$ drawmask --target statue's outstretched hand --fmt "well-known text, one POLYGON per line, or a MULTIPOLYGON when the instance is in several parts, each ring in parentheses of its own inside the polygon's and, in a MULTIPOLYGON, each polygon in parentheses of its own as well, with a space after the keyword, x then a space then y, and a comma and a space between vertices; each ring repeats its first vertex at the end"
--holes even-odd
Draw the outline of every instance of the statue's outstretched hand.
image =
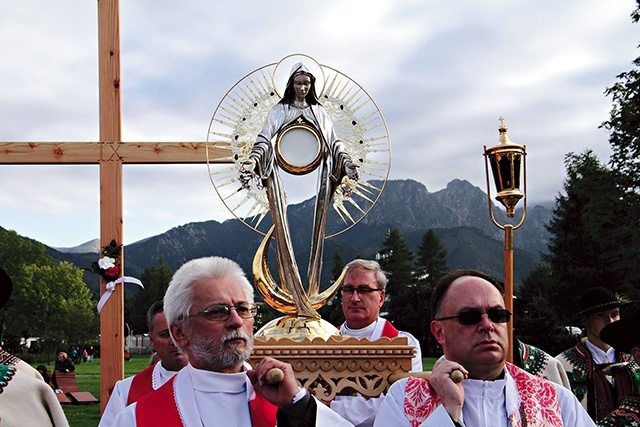
POLYGON ((255 160, 250 158, 246 159, 248 160, 243 161, 239 171, 242 173, 251 173, 255 170, 256 164, 255 160))
POLYGON ((240 181, 243 189, 250 189, 250 183, 251 179, 255 176, 255 172, 256 164, 255 160, 249 158, 243 162, 240 168, 240 181))
POLYGON ((349 179, 353 181, 357 181, 359 177, 357 170, 358 166, 349 160, 348 159, 345 163, 345 173, 349 178, 349 179))

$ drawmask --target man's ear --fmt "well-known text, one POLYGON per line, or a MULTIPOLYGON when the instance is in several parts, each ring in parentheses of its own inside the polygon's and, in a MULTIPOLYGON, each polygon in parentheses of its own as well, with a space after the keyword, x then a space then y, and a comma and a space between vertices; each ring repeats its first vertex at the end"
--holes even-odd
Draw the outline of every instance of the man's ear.
POLYGON ((380 308, 382 307, 385 301, 386 293, 386 292, 387 291, 383 290, 379 293, 380 298, 378 306, 380 308))
POLYGON ((441 345, 443 345, 445 336, 442 322, 436 320, 432 320, 430 326, 431 332, 435 338, 437 342, 441 345))
POLYGON ((585 316, 580 319, 581 324, 586 328, 588 323, 588 317, 585 316))
POLYGON ((177 322, 170 325, 171 334, 175 343, 178 347, 183 348, 187 347, 189 340, 188 328, 181 322, 177 322))

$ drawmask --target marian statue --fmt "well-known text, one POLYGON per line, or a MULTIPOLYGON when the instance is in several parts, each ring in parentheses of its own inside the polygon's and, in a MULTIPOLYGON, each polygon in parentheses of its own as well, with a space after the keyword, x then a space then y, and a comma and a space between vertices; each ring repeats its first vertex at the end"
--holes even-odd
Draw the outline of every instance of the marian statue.
MULTIPOLYGON (((299 315, 308 316, 317 316, 308 299, 303 297, 304 293, 293 250, 287 216, 287 201, 285 191, 279 173, 279 169, 274 142, 276 135, 294 123, 302 129, 306 126, 308 131, 320 136, 318 191, 316 196, 311 249, 308 272, 309 294, 314 294, 318 291, 327 217, 332 196, 345 177, 353 182, 358 180, 356 167, 336 133, 331 120, 316 96, 315 85, 316 79, 306 65, 302 62, 294 64, 283 97, 271 110, 247 160, 241 170, 245 180, 255 173, 266 189, 277 245, 277 256, 280 279, 294 296, 300 310, 299 315)), ((347 180, 344 189, 350 188, 347 180)))
POLYGON ((229 145, 234 154, 232 167, 224 167, 214 170, 215 166, 209 162, 210 174, 214 186, 229 209, 244 223, 265 235, 253 266, 257 287, 267 303, 283 313, 313 319, 320 319, 316 310, 333 296, 340 285, 339 280, 321 293, 321 277, 324 242, 331 234, 327 229, 332 209, 341 221, 347 230, 365 216, 380 196, 387 179, 390 162, 390 146, 386 124, 376 105, 361 87, 347 77, 328 67, 320 65, 306 55, 291 55, 278 63, 256 70, 238 83, 227 95, 214 114, 209 133, 208 150, 229 145), (305 175, 317 170, 317 179, 306 292, 295 256, 287 213, 288 199, 282 172, 292 175, 305 175), (267 270, 266 253, 271 237, 275 237, 279 284, 273 278, 267 270), (273 222, 268 231, 259 231, 259 225, 268 211, 273 222), (283 68, 292 63, 284 82, 283 68), (285 91, 280 96, 278 77, 285 91), (240 188, 229 188, 231 184, 240 182, 240 188))

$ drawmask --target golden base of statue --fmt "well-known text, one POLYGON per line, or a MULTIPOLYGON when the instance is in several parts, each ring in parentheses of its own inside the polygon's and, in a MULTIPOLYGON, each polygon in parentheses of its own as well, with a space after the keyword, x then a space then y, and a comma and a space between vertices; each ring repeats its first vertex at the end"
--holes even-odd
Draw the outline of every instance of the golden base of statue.
POLYGON ((285 338, 295 341, 302 341, 306 339, 320 338, 327 340, 331 337, 340 335, 339 330, 334 326, 328 322, 320 318, 315 318, 292 315, 288 315, 273 320, 264 325, 255 335, 257 337, 272 338, 276 339, 285 338))

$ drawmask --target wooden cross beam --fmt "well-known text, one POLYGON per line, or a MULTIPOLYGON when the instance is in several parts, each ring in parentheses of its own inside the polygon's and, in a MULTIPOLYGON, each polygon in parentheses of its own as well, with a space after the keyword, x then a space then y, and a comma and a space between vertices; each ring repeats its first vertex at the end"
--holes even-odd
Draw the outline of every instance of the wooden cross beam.
MULTIPOLYGON (((175 164, 206 163, 205 146, 207 142, 119 142, 0 142, 0 164, 33 164, 100 164, 108 162, 116 162, 128 164, 175 164)), ((209 161, 216 163, 226 163, 231 152, 228 143, 216 142, 216 148, 209 147, 209 161)))
MULTIPOLYGON (((100 168, 100 236, 101 246, 107 246, 112 239, 119 243, 123 242, 122 167, 124 163, 135 164, 207 163, 205 142, 121 142, 120 42, 119 37, 119 0, 98 0, 99 61, 99 82, 100 142, 0 142, 0 164, 98 164, 100 168)), ((116 381, 124 378, 124 297, 123 286, 116 286, 115 290, 101 311, 100 328, 101 361, 100 392, 101 414, 105 407, 116 381)), ((216 150, 209 149, 209 162, 223 162, 231 153, 224 145, 218 142, 216 150)), ((107 282, 101 278, 100 295, 105 292, 107 282)), ((124 269, 124 252, 120 260, 124 269)))

